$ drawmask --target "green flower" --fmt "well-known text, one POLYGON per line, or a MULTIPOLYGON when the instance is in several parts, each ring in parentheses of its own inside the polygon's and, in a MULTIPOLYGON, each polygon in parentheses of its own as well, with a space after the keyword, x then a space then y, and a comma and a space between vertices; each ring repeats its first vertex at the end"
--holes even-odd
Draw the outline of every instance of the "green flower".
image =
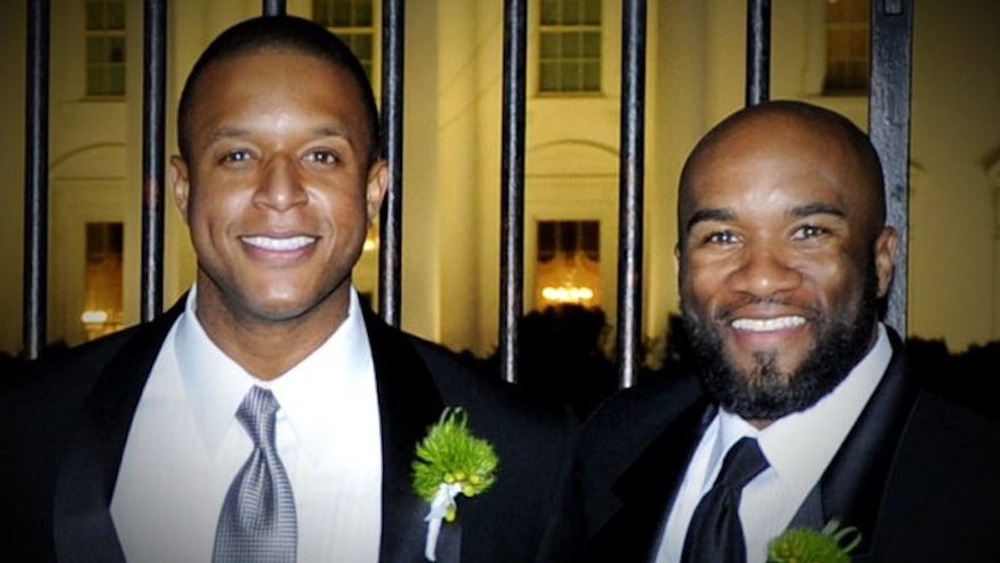
MULTIPOLYGON (((472 435, 467 428, 467 415, 461 407, 446 407, 438 422, 430 427, 427 435, 416 447, 416 460, 412 463, 414 491, 431 506, 441 493, 441 491, 449 489, 469 497, 484 493, 494 484, 499 461, 491 444, 472 435)), ((456 515, 456 505, 452 502, 447 505, 446 521, 453 521, 456 515)))
POLYGON ((804 528, 789 529, 768 544, 768 563, 851 563, 849 552, 861 542, 861 535, 856 527, 840 527, 839 520, 833 519, 820 531, 804 528))

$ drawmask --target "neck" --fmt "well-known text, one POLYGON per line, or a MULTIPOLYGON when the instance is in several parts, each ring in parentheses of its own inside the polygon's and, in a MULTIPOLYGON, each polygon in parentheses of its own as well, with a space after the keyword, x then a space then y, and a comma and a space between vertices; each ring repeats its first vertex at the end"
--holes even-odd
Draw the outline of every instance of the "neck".
POLYGON ((197 317, 209 338, 227 355, 253 376, 261 380, 268 381, 276 379, 301 362, 324 343, 340 326, 348 316, 350 295, 347 291, 339 300, 334 294, 322 303, 295 318, 275 320, 249 314, 245 311, 236 311, 220 299, 213 299, 210 292, 202 292, 200 288, 197 297, 197 317))

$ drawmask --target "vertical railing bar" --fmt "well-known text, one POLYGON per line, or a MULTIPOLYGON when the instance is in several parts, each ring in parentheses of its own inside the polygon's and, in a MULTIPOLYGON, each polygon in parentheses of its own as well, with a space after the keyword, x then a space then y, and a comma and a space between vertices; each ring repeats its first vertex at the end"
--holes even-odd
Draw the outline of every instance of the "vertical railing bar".
POLYGON ((518 324, 523 312, 523 252, 525 136, 526 72, 526 26, 527 0, 504 0, 504 23, 503 74, 501 180, 502 184, 500 322, 499 331, 501 375, 505 381, 517 382, 518 324))
POLYGON ((618 382, 620 388, 631 387, 635 382, 640 363, 641 339, 641 306, 643 259, 644 108, 645 100, 646 5, 645 0, 624 0, 623 5, 622 30, 623 41, 621 63, 621 120, 619 172, 620 191, 619 198, 619 241, 617 331, 618 382))
POLYGON ((769 97, 770 69, 771 17, 771 5, 770 0, 749 0, 747 12, 746 66, 745 105, 752 106, 767 101, 769 97))
POLYGON ((287 11, 286 6, 286 0, 262 0, 262 13, 266 16, 274 16, 285 15, 287 11))
POLYGON ((403 129, 404 48, 405 34, 405 9, 403 0, 387 0, 383 3, 382 34, 383 67, 382 72, 382 120, 384 149, 388 172, 388 187, 380 219, 379 286, 379 314, 390 325, 399 327, 401 320, 402 251, 403 129))
POLYGON ((24 353, 28 359, 38 358, 46 345, 47 296, 48 160, 49 63, 50 41, 50 8, 48 0, 30 0, 28 4, 27 37, 26 127, 24 252, 23 273, 23 338, 24 353))
POLYGON ((882 161, 887 195, 887 220, 899 233, 899 251, 896 262, 894 279, 889 294, 886 321, 903 335, 907 333, 909 188, 910 112, 912 65, 913 0, 873 0, 871 10, 871 70, 869 108, 869 133, 882 161))
POLYGON ((143 119, 142 164, 143 170, 142 237, 142 263, 141 318, 143 322, 151 320, 162 311, 163 298, 164 220, 164 195, 166 95, 166 0, 146 0, 144 4, 143 119))

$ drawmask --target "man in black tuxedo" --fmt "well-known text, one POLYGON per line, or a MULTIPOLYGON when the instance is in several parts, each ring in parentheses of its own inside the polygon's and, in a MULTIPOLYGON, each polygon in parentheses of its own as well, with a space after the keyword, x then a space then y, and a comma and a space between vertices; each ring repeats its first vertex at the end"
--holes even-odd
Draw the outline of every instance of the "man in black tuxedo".
MULTIPOLYGON (((7 488, 0 510, 0 561, 205 561, 210 560, 267 561, 531 561, 554 557, 549 540, 568 479, 575 428, 570 411, 532 403, 507 384, 474 372, 445 349, 393 329, 363 308, 350 279, 368 228, 379 209, 386 186, 386 165, 379 155, 379 124, 372 90, 359 63, 342 42, 316 23, 293 17, 264 17, 238 23, 215 39, 193 67, 179 103, 178 155, 170 161, 175 200, 189 227, 199 266, 195 287, 161 318, 33 364, 3 400, 0 478, 7 488), (415 494, 411 475, 416 446, 446 407, 462 407, 473 435, 490 443, 500 461, 494 487, 471 498, 442 487, 444 503, 456 493, 457 519, 443 522, 438 537, 428 533, 429 504, 415 494), (254 552, 273 539, 270 556, 254 552)), ((470 477, 453 470, 447 479, 468 484, 470 477)))
POLYGON ((804 102, 776 101, 738 111, 710 131, 696 146, 682 171, 678 209, 679 242, 677 248, 682 313, 697 374, 644 382, 609 400, 584 426, 579 483, 582 492, 587 561, 766 561, 769 541, 791 528, 822 529, 833 520, 860 533, 860 542, 849 554, 857 561, 982 561, 1000 558, 1000 431, 996 423, 933 394, 909 366, 899 336, 879 321, 878 300, 886 295, 893 272, 898 235, 886 225, 883 179, 878 157, 867 136, 843 116, 804 102))

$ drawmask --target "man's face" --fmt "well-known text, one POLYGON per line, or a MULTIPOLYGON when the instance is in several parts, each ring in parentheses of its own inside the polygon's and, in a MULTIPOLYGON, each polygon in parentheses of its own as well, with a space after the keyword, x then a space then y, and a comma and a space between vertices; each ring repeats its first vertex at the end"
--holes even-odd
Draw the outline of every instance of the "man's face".
POLYGON ((367 227, 379 208, 387 179, 383 162, 371 165, 368 158, 371 141, 359 88, 347 72, 317 58, 292 51, 266 50, 217 62, 205 70, 197 86, 189 127, 190 163, 175 157, 171 163, 176 201, 187 222, 198 259, 199 316, 202 302, 216 304, 240 322, 269 323, 294 320, 319 311, 333 312, 334 317, 346 316, 351 270, 361 251, 367 227))
POLYGON ((896 237, 890 229, 880 230, 875 198, 880 196, 846 145, 800 122, 764 117, 744 123, 703 154, 680 201, 682 240, 678 249, 682 311, 708 389, 724 407, 749 420, 763 422, 809 407, 836 386, 874 342, 877 298, 886 293, 891 276, 896 237))

